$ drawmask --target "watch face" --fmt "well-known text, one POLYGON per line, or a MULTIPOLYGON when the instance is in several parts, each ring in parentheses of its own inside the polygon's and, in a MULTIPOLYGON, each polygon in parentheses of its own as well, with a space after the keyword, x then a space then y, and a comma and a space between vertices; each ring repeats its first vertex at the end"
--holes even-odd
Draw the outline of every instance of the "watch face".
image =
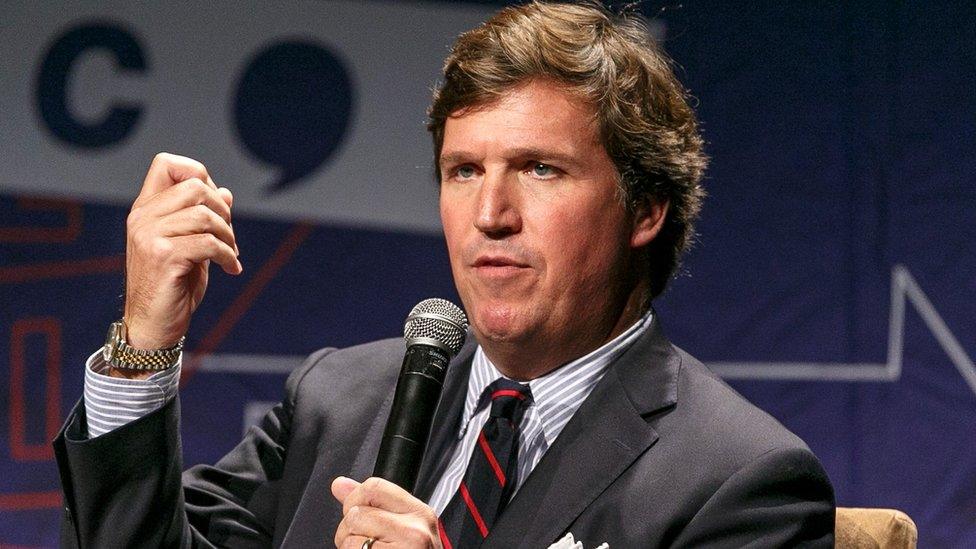
POLYGON ((119 326, 117 322, 111 324, 106 337, 106 341, 103 348, 103 358, 106 362, 110 361, 118 340, 119 330, 119 326))

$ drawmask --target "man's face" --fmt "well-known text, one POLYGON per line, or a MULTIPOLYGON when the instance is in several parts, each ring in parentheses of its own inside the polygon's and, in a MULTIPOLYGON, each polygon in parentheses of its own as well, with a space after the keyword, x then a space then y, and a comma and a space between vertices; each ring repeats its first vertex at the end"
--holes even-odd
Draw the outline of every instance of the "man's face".
POLYGON ((489 105, 456 113, 446 121, 440 163, 441 176, 440 209, 455 281, 474 330, 482 344, 544 345, 554 349, 580 347, 583 353, 626 327, 617 326, 626 311, 631 312, 638 283, 634 274, 635 249, 645 244, 656 234, 641 214, 630 214, 620 199, 617 170, 601 144, 593 108, 548 80, 530 80, 489 105))

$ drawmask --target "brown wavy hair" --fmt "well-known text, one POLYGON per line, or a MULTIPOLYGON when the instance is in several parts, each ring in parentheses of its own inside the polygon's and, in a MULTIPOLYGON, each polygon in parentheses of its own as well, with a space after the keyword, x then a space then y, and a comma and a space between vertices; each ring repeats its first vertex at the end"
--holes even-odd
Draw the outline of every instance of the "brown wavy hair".
POLYGON ((536 2, 505 8, 478 27, 459 36, 444 64, 443 80, 435 90, 427 127, 433 136, 435 172, 440 183, 438 164, 447 117, 463 109, 490 104, 513 88, 533 78, 551 78, 595 107, 603 145, 619 172, 622 191, 630 208, 647 199, 669 202, 663 229, 649 246, 652 298, 660 294, 678 269, 681 257, 691 244, 704 193, 701 181, 707 162, 695 115, 688 101, 690 96, 674 75, 671 61, 654 42, 644 20, 637 14, 614 14, 595 2, 573 4, 536 2))

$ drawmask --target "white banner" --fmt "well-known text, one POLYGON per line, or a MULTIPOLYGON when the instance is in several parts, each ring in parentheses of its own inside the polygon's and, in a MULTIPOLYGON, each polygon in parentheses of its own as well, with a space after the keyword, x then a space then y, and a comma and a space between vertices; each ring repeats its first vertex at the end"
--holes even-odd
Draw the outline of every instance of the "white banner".
POLYGON ((74 197, 87 201, 129 205, 152 156, 159 150, 191 156, 205 163, 216 181, 235 192, 237 211, 252 215, 424 232, 440 231, 430 139, 424 127, 426 109, 444 57, 457 34, 486 19, 489 8, 472 4, 334 1, 270 3, 145 3, 123 2, 74 3, 48 2, 6 5, 0 26, 1 78, 0 192, 74 197))

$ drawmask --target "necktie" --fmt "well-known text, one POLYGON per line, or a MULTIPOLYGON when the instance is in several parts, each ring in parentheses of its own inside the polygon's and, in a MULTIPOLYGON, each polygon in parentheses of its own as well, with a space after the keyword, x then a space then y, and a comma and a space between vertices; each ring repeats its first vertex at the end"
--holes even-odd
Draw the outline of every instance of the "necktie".
POLYGON ((531 394, 528 386, 501 377, 487 387, 486 392, 491 397, 491 409, 487 420, 479 436, 464 477, 458 489, 441 515, 439 526, 441 541, 445 549, 465 549, 478 547, 486 536, 510 499, 517 483, 517 472, 519 431, 518 427, 527 406, 531 401, 531 394))

